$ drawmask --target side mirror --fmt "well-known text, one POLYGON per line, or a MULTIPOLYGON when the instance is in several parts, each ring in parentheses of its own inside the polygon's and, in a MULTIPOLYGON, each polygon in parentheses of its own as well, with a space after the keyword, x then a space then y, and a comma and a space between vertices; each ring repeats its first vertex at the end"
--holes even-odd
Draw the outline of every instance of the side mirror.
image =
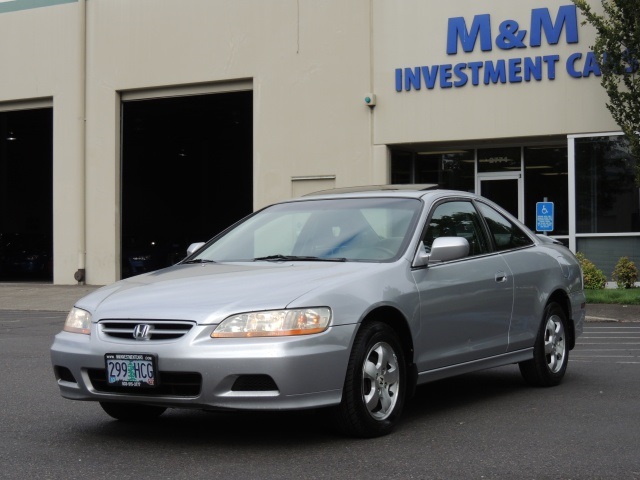
POLYGON ((434 263, 439 263, 459 259, 468 256, 470 248, 468 241, 462 237, 439 237, 434 240, 429 253, 425 252, 424 245, 422 241, 414 259, 413 266, 418 267, 434 263))
POLYGON ((459 259, 468 256, 470 248, 468 241, 463 237, 440 237, 435 239, 431 249, 431 253, 429 259, 429 263, 438 262, 444 262, 459 259))
POLYGON ((195 242, 197 243, 192 243, 187 249, 187 256, 189 256, 191 255, 198 250, 203 246, 204 246, 205 242, 195 242))

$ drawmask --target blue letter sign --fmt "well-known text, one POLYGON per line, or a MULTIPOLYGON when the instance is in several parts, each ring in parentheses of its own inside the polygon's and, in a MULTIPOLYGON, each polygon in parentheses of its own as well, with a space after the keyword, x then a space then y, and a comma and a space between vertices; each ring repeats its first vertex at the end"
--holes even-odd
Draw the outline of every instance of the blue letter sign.
MULTIPOLYGON (((594 52, 574 52, 567 57, 551 53, 550 48, 563 42, 569 45, 579 43, 579 21, 577 5, 571 4, 558 6, 557 15, 546 7, 530 9, 530 20, 507 18, 499 22, 488 13, 475 15, 471 18, 460 16, 448 18, 446 41, 446 55, 458 57, 461 50, 460 59, 442 64, 428 65, 423 63, 395 68, 395 88, 397 92, 410 91, 459 88, 469 84, 474 86, 483 85, 512 84, 535 81, 555 80, 557 70, 564 66, 567 74, 572 78, 577 79, 602 76, 601 70, 594 52), (478 44, 481 52, 491 52, 495 48, 505 52, 523 52, 517 56, 509 58, 475 56, 471 62, 466 54, 475 52, 478 44), (540 49, 534 55, 534 49, 540 49)), ((640 69, 640 61, 629 59, 627 72, 634 72, 640 69)))

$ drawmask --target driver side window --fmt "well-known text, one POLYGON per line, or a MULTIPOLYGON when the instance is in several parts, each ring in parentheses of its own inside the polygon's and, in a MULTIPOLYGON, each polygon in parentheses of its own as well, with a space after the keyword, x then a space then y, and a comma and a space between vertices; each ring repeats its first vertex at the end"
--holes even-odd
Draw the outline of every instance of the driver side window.
POLYGON ((469 256, 484 254, 489 251, 488 245, 479 215, 470 201, 458 201, 460 200, 442 203, 436 207, 429 221, 423 237, 423 241, 426 251, 430 252, 434 240, 439 237, 463 237, 470 243, 469 256))

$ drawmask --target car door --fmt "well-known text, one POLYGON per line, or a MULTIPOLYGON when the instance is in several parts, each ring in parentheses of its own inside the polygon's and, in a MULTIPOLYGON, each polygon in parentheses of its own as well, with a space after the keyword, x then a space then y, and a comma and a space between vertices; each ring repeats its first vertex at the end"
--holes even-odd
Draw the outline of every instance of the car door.
POLYGON ((427 252, 436 237, 463 236, 469 243, 470 249, 468 257, 456 260, 414 269, 413 274, 419 292, 420 312, 420 329, 416 344, 416 363, 420 372, 468 362, 507 352, 513 300, 513 280, 507 265, 500 255, 492 252, 481 218, 472 202, 466 199, 454 199, 435 205, 422 238, 427 252))
POLYGON ((531 347, 536 337, 539 325, 550 292, 542 290, 542 286, 546 283, 543 279, 559 274, 559 266, 558 261, 534 248, 534 243, 529 235, 507 217, 490 206, 482 202, 476 202, 479 211, 485 220, 496 251, 499 251, 501 256, 509 266, 514 282, 514 308, 512 315, 509 337, 509 351, 513 351, 531 347))

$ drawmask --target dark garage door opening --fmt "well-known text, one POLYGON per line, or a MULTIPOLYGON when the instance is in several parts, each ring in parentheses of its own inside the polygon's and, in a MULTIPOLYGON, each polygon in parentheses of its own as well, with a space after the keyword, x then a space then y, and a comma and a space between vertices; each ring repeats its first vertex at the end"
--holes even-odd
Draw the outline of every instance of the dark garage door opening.
POLYGON ((183 258, 189 243, 207 240, 252 211, 253 198, 252 91, 122 102, 122 257, 121 274, 123 278, 172 265, 183 258))
POLYGON ((53 222, 52 193, 52 154, 53 108, 48 108, 0 112, 0 281, 52 281, 53 275, 52 234, 53 222))

